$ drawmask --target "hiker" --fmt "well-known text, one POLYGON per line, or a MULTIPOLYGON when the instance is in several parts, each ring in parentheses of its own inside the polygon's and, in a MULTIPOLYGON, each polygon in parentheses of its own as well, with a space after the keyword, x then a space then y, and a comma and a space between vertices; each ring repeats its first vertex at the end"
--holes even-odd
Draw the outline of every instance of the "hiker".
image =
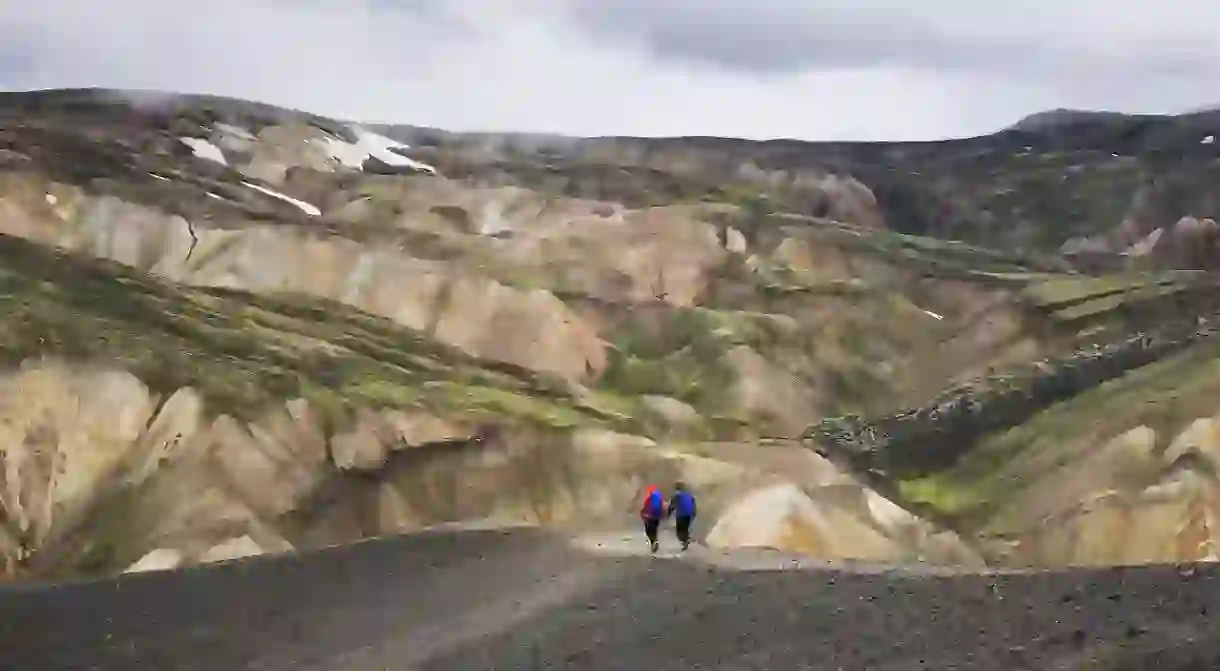
POLYGON ((666 517, 676 516, 676 534, 684 550, 688 549, 690 542, 690 526, 697 513, 695 497, 687 489, 684 483, 679 482, 675 484, 675 493, 670 501, 666 517))
POLYGON ((663 514, 664 502, 663 495, 655 485, 648 485, 640 513, 652 553, 656 553, 659 549, 658 530, 663 514))

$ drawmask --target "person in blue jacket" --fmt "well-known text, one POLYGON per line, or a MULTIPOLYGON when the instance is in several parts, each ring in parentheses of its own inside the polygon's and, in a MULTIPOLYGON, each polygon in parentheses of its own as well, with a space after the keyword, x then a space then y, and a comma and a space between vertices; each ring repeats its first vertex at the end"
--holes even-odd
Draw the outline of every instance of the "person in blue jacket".
POLYGON ((662 494, 656 485, 648 485, 640 513, 652 553, 656 553, 659 549, 658 530, 664 511, 664 500, 662 494))
POLYGON ((675 486, 675 493, 670 501, 666 517, 676 516, 676 534, 684 550, 688 549, 690 542, 690 526, 697 513, 695 497, 687 489, 684 483, 678 482, 675 486))

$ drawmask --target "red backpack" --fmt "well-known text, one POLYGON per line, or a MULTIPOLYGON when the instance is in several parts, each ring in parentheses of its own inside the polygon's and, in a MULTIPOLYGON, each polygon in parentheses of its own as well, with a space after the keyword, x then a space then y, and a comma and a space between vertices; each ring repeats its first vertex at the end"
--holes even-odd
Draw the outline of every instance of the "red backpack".
POLYGON ((660 518, 662 513, 663 501, 660 492, 656 486, 649 486, 646 490, 640 511, 640 517, 645 519, 654 518, 660 518))

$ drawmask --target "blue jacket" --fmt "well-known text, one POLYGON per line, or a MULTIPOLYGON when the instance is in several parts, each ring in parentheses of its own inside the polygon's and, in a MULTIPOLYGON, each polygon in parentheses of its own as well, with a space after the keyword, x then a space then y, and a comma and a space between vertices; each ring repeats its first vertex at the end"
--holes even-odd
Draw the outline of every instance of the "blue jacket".
POLYGON ((671 516, 675 514, 680 517, 692 518, 696 516, 696 501, 694 496, 690 492, 682 490, 675 493, 670 502, 668 515, 671 516))

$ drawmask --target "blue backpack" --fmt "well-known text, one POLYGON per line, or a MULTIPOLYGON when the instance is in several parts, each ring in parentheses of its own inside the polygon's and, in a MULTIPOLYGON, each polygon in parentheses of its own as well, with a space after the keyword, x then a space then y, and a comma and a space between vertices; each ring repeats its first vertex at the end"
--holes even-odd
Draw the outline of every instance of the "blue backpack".
POLYGON ((660 519, 663 513, 663 498, 659 490, 650 492, 645 499, 643 506, 640 512, 641 517, 653 519, 660 519))

